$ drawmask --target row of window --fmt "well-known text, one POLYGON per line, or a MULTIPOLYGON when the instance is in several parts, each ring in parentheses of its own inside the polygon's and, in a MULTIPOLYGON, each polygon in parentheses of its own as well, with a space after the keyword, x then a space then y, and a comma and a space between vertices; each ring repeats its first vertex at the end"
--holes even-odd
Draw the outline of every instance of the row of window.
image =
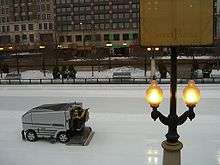
POLYGON ((0 17, 0 23, 2 23, 9 22, 9 17, 0 17))
POLYGON ((37 20, 35 19, 40 20, 51 20, 52 18, 51 14, 47 13, 40 14, 40 13, 37 15, 36 15, 32 13, 25 13, 22 15, 18 15, 18 13, 15 13, 14 20, 16 21, 20 21, 33 20, 37 20), (27 14, 29 15, 26 15, 27 14))
POLYGON ((14 43, 27 43, 29 40, 30 43, 34 43, 35 42, 35 38, 34 34, 30 34, 28 35, 25 34, 21 35, 15 35, 14 41, 16 42, 14 43))
MULTIPOLYGON (((14 0, 15 5, 16 4, 25 3, 23 4, 28 3, 40 3, 38 2, 44 3, 51 2, 51 0, 14 0)), ((9 1, 7 0, 6 0, 4 1, 9 1)), ((1 0, 3 1, 5 0, 1 0)))
POLYGON ((10 1, 8 0, 0 0, 0 4, 1 6, 5 5, 9 5, 10 1))
POLYGON ((8 7, 4 8, 5 7, 0 7, 0 14, 9 14, 9 8, 8 7))
POLYGON ((83 25, 78 24, 72 25, 66 24, 58 25, 57 28, 58 31, 64 31, 81 30, 102 30, 107 29, 105 30, 114 29, 114 30, 121 29, 137 29, 139 27, 139 23, 137 22, 124 22, 126 23, 121 22, 117 23, 118 22, 115 22, 111 23, 104 23, 88 24, 81 24, 83 25))
POLYGON ((122 19, 137 18, 139 17, 139 13, 131 13, 133 14, 127 13, 118 13, 116 14, 111 14, 113 15, 107 14, 101 14, 97 15, 99 14, 89 15, 90 14, 86 15, 77 15, 73 16, 73 17, 69 15, 67 16, 57 16, 57 21, 71 21, 73 19, 75 21, 77 21, 82 20, 80 21, 89 20, 106 20, 107 23, 107 19, 109 21, 108 19, 122 19))
MULTIPOLYGON (((138 33, 134 33, 128 34, 130 33, 125 33, 121 35, 119 34, 106 34, 102 35, 100 34, 96 34, 92 36, 93 35, 77 35, 73 36, 69 35, 65 36, 60 36, 59 39, 59 43, 68 42, 81 42, 86 41, 84 42, 99 41, 117 41, 124 40, 122 41, 137 40, 138 38, 138 33)), ((36 39, 35 40, 36 36, 33 34, 28 34, 30 35, 24 34, 20 35, 15 35, 14 38, 14 42, 17 43, 25 43, 23 44, 30 42, 30 43, 34 43, 36 39)))
POLYGON ((71 2, 76 3, 86 3, 99 2, 109 2, 109 0, 56 0, 56 4, 60 4, 73 3, 71 2))
POLYGON ((124 41, 133 40, 137 40, 138 38, 138 33, 128 34, 130 33, 125 33, 121 35, 119 34, 103 34, 105 35, 97 34, 93 36, 91 35, 80 35, 70 36, 72 35, 65 36, 61 36, 59 37, 59 41, 60 43, 67 42, 83 42, 84 39, 85 42, 96 41, 118 41, 122 40, 124 41))
POLYGON ((9 32, 10 30, 10 26, 0 26, 0 32, 9 32))
POLYGON ((22 12, 26 12, 36 10, 38 12, 42 12, 40 11, 46 12, 44 11, 49 11, 51 10, 51 6, 50 4, 46 4, 36 5, 38 6, 31 4, 30 5, 24 6, 18 6, 14 7, 14 12, 17 13, 22 12))
MULTIPOLYGON (((130 9, 129 5, 127 4, 123 4, 125 5, 112 5, 111 9, 109 5, 96 5, 92 7, 90 6, 84 6, 74 7, 73 9, 74 12, 77 12, 82 11, 80 12, 88 11, 92 11, 90 10, 96 11, 107 10, 111 10, 112 8, 113 12, 115 10, 119 11, 118 10, 130 9)), ((57 13, 66 12, 71 12, 72 10, 70 7, 65 7, 67 8, 57 8, 57 13)), ((137 9, 139 8, 139 4, 132 4, 131 7, 131 9, 137 9)))
MULTIPOLYGON (((42 23, 38 24, 38 29, 35 29, 33 24, 26 24, 18 25, 14 25, 14 31, 25 31, 29 30, 27 31, 36 30, 52 30, 53 28, 53 23, 42 23)), ((12 31, 10 28, 10 26, 1 26, 0 28, 0 32, 8 32, 12 31)))

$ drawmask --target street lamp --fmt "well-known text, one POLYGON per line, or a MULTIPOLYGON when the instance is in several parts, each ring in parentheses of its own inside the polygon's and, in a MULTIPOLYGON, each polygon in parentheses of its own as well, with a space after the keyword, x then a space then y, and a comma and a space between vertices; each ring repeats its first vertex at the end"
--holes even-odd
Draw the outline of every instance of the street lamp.
POLYGON ((195 105, 197 105, 201 98, 200 94, 200 90, 196 87, 195 82, 192 80, 191 79, 188 83, 188 86, 185 87, 183 91, 183 99, 185 103, 187 106, 187 107, 191 108, 189 107, 195 107, 195 105))
POLYGON ((166 135, 166 141, 162 142, 162 146, 164 149, 164 155, 163 164, 166 165, 180 165, 180 152, 183 146, 181 142, 178 141, 179 137, 180 137, 177 132, 177 127, 183 124, 188 118, 192 121, 195 117, 195 114, 193 110, 194 108, 198 103, 200 99, 200 92, 198 88, 196 86, 194 81, 190 80, 187 87, 183 90, 183 99, 185 103, 188 108, 188 110, 184 112, 181 116, 177 116, 176 109, 176 101, 177 79, 177 52, 175 47, 172 47, 171 50, 172 53, 171 58, 171 82, 170 89, 171 93, 170 102, 170 112, 168 116, 164 116, 162 113, 157 110, 162 100, 162 91, 158 86, 154 79, 151 85, 146 91, 145 98, 152 108, 153 109, 151 113, 151 115, 152 119, 156 121, 158 118, 163 124, 168 126, 168 132, 166 135))
POLYGON ((13 50, 13 47, 11 46, 7 48, 10 50, 13 50))
POLYGON ((109 69, 111 69, 111 62, 112 48, 113 44, 111 43, 106 43, 106 47, 110 48, 109 49, 109 59, 108 57, 109 65, 109 69))
MULTIPOLYGON (((2 63, 0 63, 1 76, 2 79, 2 63)), ((3 51, 5 49, 1 47, 0 46, 0 51, 3 51)))
MULTIPOLYGON (((44 75, 44 77, 46 77, 45 66, 45 64, 44 55, 41 54, 42 67, 44 75)), ((46 47, 47 46, 41 45, 39 47, 40 50, 44 50, 46 47)), ((40 52, 43 53, 43 52, 44 51, 40 52)))
POLYGON ((162 101, 163 101, 163 91, 161 89, 158 85, 156 80, 153 80, 151 83, 150 87, 146 90, 145 100, 148 102, 153 109, 157 109, 162 101))
POLYGON ((85 56, 85 33, 84 35, 85 31, 84 32, 85 28, 83 27, 83 23, 81 22, 80 22, 80 27, 82 31, 82 36, 83 50, 83 56, 85 56))

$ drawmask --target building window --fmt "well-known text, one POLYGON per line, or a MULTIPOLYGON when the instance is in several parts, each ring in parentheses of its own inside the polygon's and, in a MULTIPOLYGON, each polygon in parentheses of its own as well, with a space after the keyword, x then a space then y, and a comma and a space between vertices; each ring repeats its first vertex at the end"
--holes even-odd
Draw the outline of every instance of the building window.
POLYGON ((123 23, 119 23, 119 28, 124 28, 124 24, 123 23))
POLYGON ((91 35, 85 35, 85 41, 91 41, 91 35))
POLYGON ((22 35, 22 42, 25 43, 27 42, 27 35, 23 34, 25 35, 22 35))
POLYGON ((19 31, 19 25, 14 25, 14 31, 19 31))
POLYGON ((129 13, 125 13, 124 16, 125 18, 129 18, 129 13))
POLYGON ((33 25, 34 24, 28 24, 28 29, 30 30, 34 30, 33 25))
POLYGON ((64 36, 60 36, 59 39, 60 44, 61 43, 65 41, 64 36))
POLYGON ((110 28, 110 24, 108 23, 105 24, 105 29, 109 29, 110 28))
POLYGON ((104 29, 105 28, 105 24, 101 23, 100 25, 100 29, 104 29))
POLYGON ((125 34, 123 34, 123 39, 124 41, 129 40, 129 34, 127 33, 125 34))
POLYGON ((127 22, 123 24, 125 25, 124 26, 125 28, 129 28, 130 26, 131 25, 127 22))
POLYGON ((138 38, 138 33, 133 33, 133 40, 137 40, 138 38))
POLYGON ((44 23, 44 29, 48 29, 48 27, 47 23, 44 23))
POLYGON ((7 32, 10 32, 10 26, 7 26, 7 32))
POLYGON ((104 34, 104 41, 110 41, 110 35, 108 34, 104 34))
POLYGON ((133 22, 132 25, 133 28, 137 28, 138 26, 136 22, 133 22))
POLYGON ((78 42, 82 41, 82 36, 80 35, 76 35, 76 42, 78 42))
POLYGON ((66 36, 67 42, 72 42, 72 36, 66 36))
POLYGON ((49 29, 53 29, 53 24, 51 23, 49 23, 49 29))
POLYGON ((2 32, 6 32, 5 26, 2 26, 2 32))
POLYGON ((39 30, 42 30, 42 24, 40 22, 39 26, 39 30))
POLYGON ((34 43, 34 34, 30 34, 29 37, 31 43, 34 43))
POLYGON ((113 23, 113 29, 117 29, 118 25, 117 23, 113 23))
POLYGON ((16 43, 20 43, 21 40, 20 35, 15 35, 15 41, 16 43))
POLYGON ((95 41, 101 41, 101 35, 100 34, 96 34, 95 37, 95 41))
POLYGON ((89 30, 92 28, 91 24, 86 24, 86 29, 89 30))
POLYGON ((21 24, 22 31, 25 30, 26 30, 26 25, 24 23, 22 26, 21 24))
POLYGON ((120 35, 118 34, 114 34, 113 37, 114 41, 119 41, 120 39, 120 35))

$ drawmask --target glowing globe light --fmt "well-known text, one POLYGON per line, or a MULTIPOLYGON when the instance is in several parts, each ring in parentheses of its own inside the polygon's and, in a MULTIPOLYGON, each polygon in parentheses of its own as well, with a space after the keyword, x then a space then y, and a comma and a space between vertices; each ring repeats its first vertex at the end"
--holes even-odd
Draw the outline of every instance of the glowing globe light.
POLYGON ((163 100, 163 93, 161 89, 158 85, 156 80, 153 80, 151 83, 150 87, 146 90, 145 99, 147 102, 148 103, 149 103, 151 107, 156 108, 158 108, 160 104, 163 100))
POLYGON ((183 99, 185 103, 188 107, 193 107, 197 105, 200 100, 201 97, 200 92, 200 91, 195 84, 196 83, 192 80, 190 80, 188 84, 189 85, 185 87, 183 91, 183 99))

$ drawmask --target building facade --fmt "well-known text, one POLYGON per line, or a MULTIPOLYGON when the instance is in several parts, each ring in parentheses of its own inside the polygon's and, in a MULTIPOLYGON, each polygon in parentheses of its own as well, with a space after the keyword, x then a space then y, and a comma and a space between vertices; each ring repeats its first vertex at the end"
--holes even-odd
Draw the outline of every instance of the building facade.
POLYGON ((113 47, 117 47, 128 46, 129 44, 133 44, 138 41, 139 17, 139 0, 0 0, 0 45, 7 44, 14 44, 33 45, 45 43, 51 43, 64 46, 77 45, 85 46, 90 45, 103 47, 107 44, 111 43, 113 47))
POLYGON ((117 47, 126 46, 133 43, 138 40, 139 18, 139 0, 56 0, 56 29, 59 43, 63 43, 67 44, 72 43, 79 45, 85 44, 86 45, 104 46, 108 43, 111 43, 113 47, 117 47))
POLYGON ((27 45, 33 45, 38 44, 44 42, 53 42, 54 36, 54 5, 53 0, 0 0, 0 5, 1 3, 0 10, 0 45, 10 44, 27 45))
POLYGON ((216 12, 215 10, 216 16, 215 14, 216 18, 216 39, 219 40, 220 38, 220 0, 216 0, 218 1, 215 1, 216 8, 216 12))

